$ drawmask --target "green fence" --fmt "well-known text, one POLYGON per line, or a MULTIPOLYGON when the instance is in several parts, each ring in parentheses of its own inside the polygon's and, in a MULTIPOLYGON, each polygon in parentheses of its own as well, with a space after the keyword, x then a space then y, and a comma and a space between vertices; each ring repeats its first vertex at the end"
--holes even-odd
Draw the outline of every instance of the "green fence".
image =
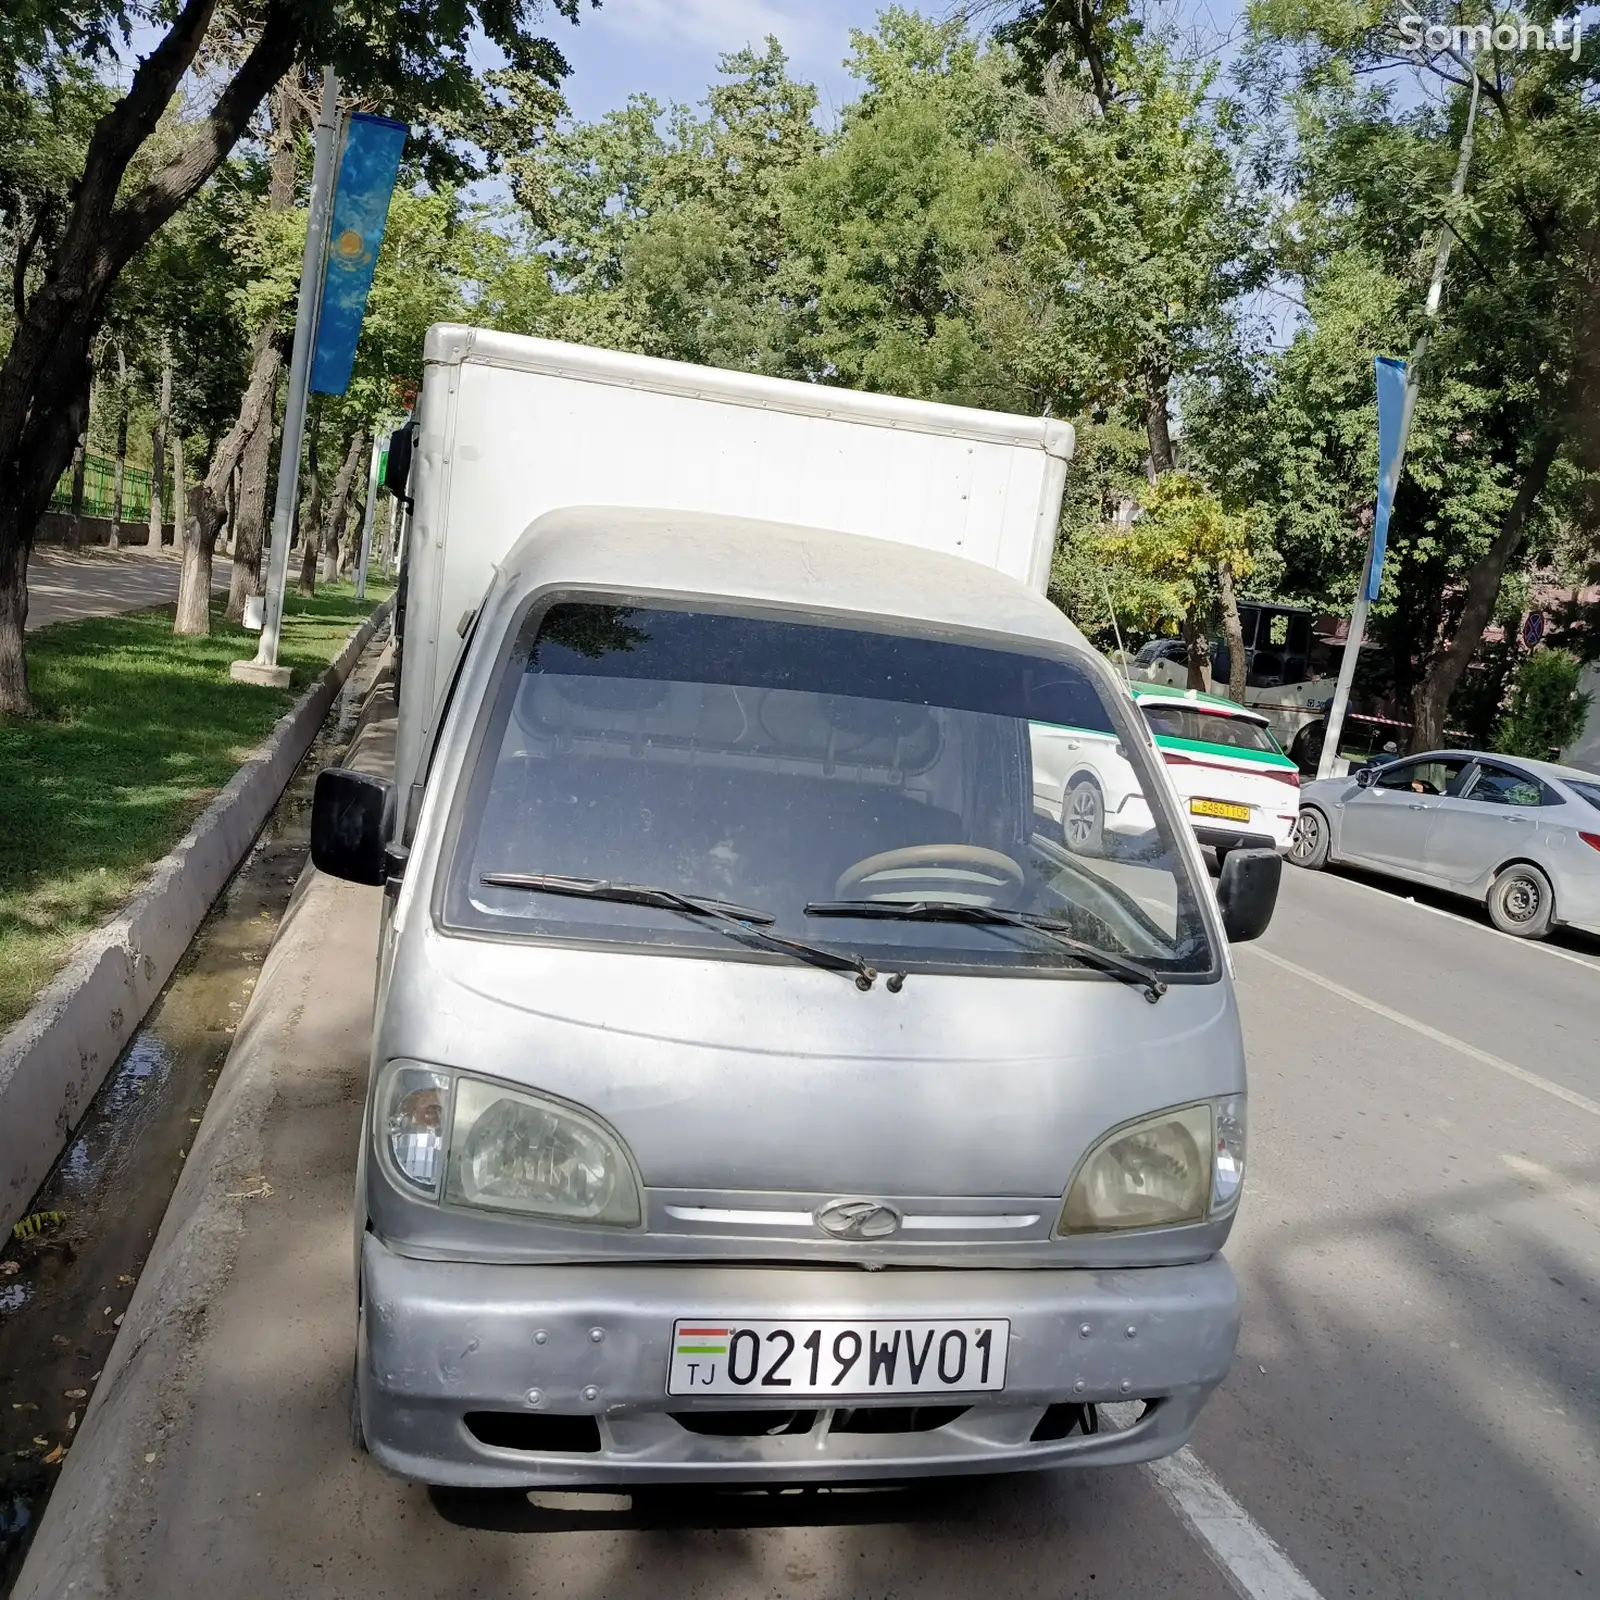
MULTIPOLYGON (((115 461, 98 455, 87 454, 84 463, 84 485, 81 511, 84 516, 110 518, 114 511, 115 461)), ((148 470, 128 467, 124 470, 122 519, 124 523, 148 523, 151 491, 151 476, 148 470)), ((58 484, 50 503, 50 510, 64 512, 72 511, 73 474, 70 468, 58 484)))

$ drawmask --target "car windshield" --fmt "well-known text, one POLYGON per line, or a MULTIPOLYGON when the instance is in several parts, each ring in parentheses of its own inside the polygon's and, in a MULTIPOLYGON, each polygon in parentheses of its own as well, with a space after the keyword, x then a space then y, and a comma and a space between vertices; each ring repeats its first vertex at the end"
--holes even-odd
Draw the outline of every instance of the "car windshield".
POLYGON ((1140 704, 1154 735, 1265 753, 1281 753, 1281 749, 1267 727, 1252 720, 1224 712, 1216 712, 1192 705, 1146 700, 1140 704))
POLYGON ((1089 971, 1061 940, 1010 922, 808 915, 807 904, 846 901, 942 902, 1023 912, 1061 922, 1077 941, 1168 973, 1212 974, 1216 966, 1192 877, 1145 750, 1086 662, 934 639, 720 612, 567 601, 530 612, 512 639, 480 732, 475 768, 458 805, 440 914, 445 927, 773 960, 784 956, 720 918, 686 915, 640 887, 731 903, 772 933, 852 952, 885 968, 1017 969, 1045 973, 1089 971), (1060 739, 1099 750, 1104 782, 1134 826, 1071 845, 1060 794, 1041 793, 1034 751, 1060 739), (549 893, 516 877, 561 877, 623 888, 618 894, 549 893))

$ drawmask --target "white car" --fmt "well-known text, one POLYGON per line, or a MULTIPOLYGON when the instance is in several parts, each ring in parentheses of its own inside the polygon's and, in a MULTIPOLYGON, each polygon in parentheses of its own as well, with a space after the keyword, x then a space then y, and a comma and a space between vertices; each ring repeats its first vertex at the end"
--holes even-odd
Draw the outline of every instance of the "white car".
MULTIPOLYGON (((1232 848, 1255 847, 1288 852, 1299 811, 1299 771, 1275 740, 1264 715, 1234 702, 1197 691, 1152 684, 1132 684, 1131 691, 1149 726, 1198 839, 1222 855, 1232 848)), ((1119 852, 1154 831, 1150 812, 1119 743, 1107 734, 1035 722, 1031 736, 1035 809, 1057 820, 1068 848, 1087 856, 1119 852)))

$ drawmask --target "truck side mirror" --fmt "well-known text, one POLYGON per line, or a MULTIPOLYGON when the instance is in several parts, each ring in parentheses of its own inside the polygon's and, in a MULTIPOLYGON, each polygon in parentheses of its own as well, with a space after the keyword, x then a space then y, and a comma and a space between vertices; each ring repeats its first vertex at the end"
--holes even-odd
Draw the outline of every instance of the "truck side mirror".
POLYGON ((403 502, 409 501, 407 487, 413 450, 412 420, 408 418, 405 423, 391 434, 385 462, 383 487, 403 502))
POLYGON ((1229 850, 1222 865, 1217 891, 1224 929, 1230 943, 1245 942, 1258 938, 1270 924, 1281 882, 1282 860, 1274 849, 1240 849, 1229 850))
POLYGON ((392 781, 344 768, 330 767, 317 774, 311 820, 311 857, 316 868, 331 876, 361 884, 382 885, 387 877, 385 850, 392 823, 394 787, 392 781))

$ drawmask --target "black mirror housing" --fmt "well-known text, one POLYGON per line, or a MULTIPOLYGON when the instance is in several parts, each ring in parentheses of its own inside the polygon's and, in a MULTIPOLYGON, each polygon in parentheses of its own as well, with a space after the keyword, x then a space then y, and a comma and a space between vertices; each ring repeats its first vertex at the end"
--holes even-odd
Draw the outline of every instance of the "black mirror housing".
POLYGON ((348 881, 371 885, 385 884, 388 873, 386 855, 394 809, 394 787, 392 781, 345 768, 330 767, 317 774, 311 820, 311 854, 314 865, 323 873, 348 881))
POLYGON ((1282 877, 1282 859, 1274 849, 1240 849, 1229 850, 1222 865, 1217 891, 1224 929, 1230 943, 1248 942, 1257 938, 1267 930, 1273 915, 1282 877))
POLYGON ((413 450, 413 436, 412 421, 410 418, 391 434, 385 464, 383 487, 403 502, 408 498, 408 483, 413 450))
POLYGON ((1355 775, 1357 785, 1362 788, 1370 788, 1376 780, 1379 769, 1370 766, 1358 769, 1355 775))

